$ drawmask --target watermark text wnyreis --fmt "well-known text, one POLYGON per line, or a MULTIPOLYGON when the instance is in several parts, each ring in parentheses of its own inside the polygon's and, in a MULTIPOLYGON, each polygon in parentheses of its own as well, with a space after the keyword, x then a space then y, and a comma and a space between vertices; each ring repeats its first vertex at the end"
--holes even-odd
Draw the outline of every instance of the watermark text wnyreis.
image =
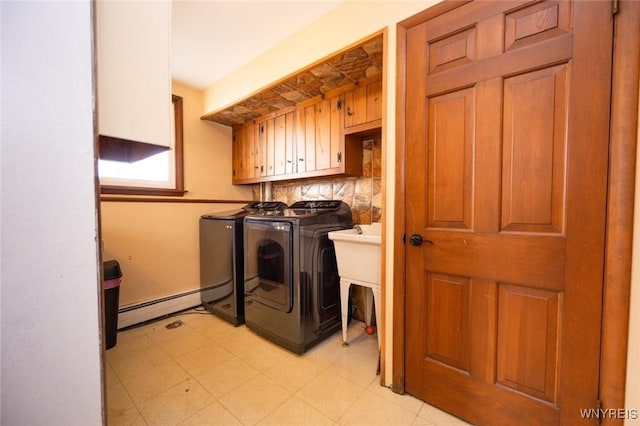
POLYGON ((639 418, 639 414, 638 409, 619 409, 611 408, 607 409, 599 408, 591 408, 587 409, 580 409, 580 414, 581 418, 586 419, 624 419, 633 420, 639 418))

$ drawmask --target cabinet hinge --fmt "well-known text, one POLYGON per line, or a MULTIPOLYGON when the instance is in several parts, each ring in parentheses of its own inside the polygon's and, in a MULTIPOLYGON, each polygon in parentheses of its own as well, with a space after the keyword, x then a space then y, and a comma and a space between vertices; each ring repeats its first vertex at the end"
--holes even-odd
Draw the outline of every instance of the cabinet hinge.
POLYGON ((342 154, 343 153, 339 152, 337 154, 337 162, 342 162, 342 154))
POLYGON ((612 3, 612 15, 616 16, 615 15, 619 12, 619 0, 613 0, 612 3))
POLYGON ((336 107, 339 112, 342 108, 343 103, 342 99, 338 99, 336 102, 336 107))

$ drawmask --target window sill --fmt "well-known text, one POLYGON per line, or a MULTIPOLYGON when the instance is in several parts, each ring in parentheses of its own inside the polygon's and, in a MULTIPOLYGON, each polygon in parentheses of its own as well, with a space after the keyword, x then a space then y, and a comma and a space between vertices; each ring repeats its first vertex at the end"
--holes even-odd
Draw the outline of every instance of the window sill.
POLYGON ((102 185, 100 189, 101 194, 135 195, 152 196, 170 196, 181 197, 189 191, 166 188, 149 188, 141 187, 119 186, 102 185))

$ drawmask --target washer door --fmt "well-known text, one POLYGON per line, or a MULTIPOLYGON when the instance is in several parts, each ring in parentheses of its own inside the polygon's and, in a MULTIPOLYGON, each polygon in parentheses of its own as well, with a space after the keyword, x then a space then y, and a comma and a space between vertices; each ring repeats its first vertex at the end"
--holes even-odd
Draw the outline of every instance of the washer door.
POLYGON ((245 246, 245 297, 250 298, 254 301, 285 312, 290 312, 292 308, 293 291, 292 274, 292 230, 290 222, 269 222, 245 220, 244 228, 245 246))

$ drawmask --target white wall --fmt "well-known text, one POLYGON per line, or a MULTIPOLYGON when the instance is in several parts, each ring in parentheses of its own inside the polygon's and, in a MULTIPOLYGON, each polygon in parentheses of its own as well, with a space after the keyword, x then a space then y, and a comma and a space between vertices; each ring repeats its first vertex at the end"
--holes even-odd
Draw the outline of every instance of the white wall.
POLYGON ((78 0, 73 2, 0 2, 2 55, 1 84, 2 131, 1 148, 1 230, 2 246, 1 275, 2 286, 1 315, 1 423, 8 425, 96 425, 102 422, 101 340, 99 330, 99 275, 97 265, 97 228, 94 174, 94 133, 93 122, 91 1, 78 0))

